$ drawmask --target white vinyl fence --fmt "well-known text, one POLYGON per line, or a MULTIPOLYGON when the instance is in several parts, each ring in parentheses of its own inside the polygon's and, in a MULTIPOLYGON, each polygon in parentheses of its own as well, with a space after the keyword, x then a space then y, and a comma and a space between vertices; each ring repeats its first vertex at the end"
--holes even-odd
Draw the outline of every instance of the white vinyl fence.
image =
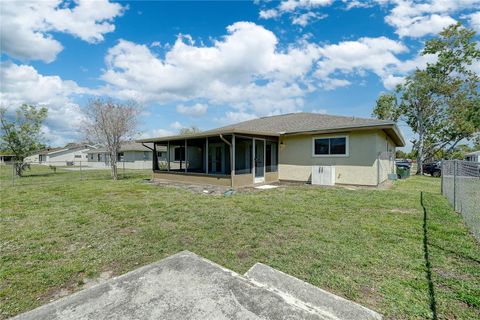
POLYGON ((452 205, 456 211, 462 214, 466 223, 471 230, 474 236, 480 241, 480 163, 467 161, 453 160, 444 160, 442 163, 442 193, 452 205))

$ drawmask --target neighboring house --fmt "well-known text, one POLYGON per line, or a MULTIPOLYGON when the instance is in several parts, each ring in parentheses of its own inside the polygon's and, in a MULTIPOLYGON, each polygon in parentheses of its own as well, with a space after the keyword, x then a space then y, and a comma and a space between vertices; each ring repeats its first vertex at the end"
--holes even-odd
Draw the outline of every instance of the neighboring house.
POLYGON ((476 162, 480 162, 480 150, 478 151, 477 151, 465 154, 464 160, 465 159, 467 161, 476 162))
POLYGON ((15 156, 15 155, 8 152, 0 152, 0 165, 10 162, 12 162, 15 156))
POLYGON ((31 163, 35 163, 49 165, 80 165, 80 163, 85 163, 88 161, 88 157, 87 153, 93 146, 86 144, 71 143, 62 148, 51 148, 43 150, 37 153, 26 158, 25 161, 31 163))
POLYGON ((401 147, 405 145, 404 139, 396 124, 391 121, 309 113, 292 113, 255 119, 203 132, 192 134, 138 140, 144 143, 153 143, 154 149, 167 148, 167 161, 153 157, 154 178, 238 187, 283 180, 287 181, 310 182, 329 185, 334 184, 343 184, 377 186, 388 179, 388 174, 395 172, 394 157, 396 147, 401 147))
MULTIPOLYGON (((119 151, 117 161, 120 162, 119 166, 131 169, 152 169, 152 145, 145 146, 140 143, 132 142, 122 143, 119 151)), ((106 167, 110 166, 110 155, 105 146, 97 149, 88 150, 88 162, 86 165, 93 167, 106 167)), ((158 153, 157 157, 161 159, 166 157, 166 150, 158 150, 157 153, 158 153)))
POLYGON ((48 156, 49 152, 53 152, 58 150, 62 150, 64 148, 47 148, 43 150, 41 150, 25 158, 24 161, 29 163, 38 164, 45 164, 48 158, 48 156))

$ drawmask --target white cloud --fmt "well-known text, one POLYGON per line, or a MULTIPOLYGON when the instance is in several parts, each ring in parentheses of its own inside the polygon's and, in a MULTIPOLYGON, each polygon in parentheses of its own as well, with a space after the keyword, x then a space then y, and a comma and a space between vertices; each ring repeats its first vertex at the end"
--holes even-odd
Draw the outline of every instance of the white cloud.
POLYGON ((328 6, 332 4, 335 0, 284 0, 275 8, 260 10, 259 15, 260 18, 265 19, 278 18, 284 14, 288 14, 292 15, 291 20, 293 25, 299 25, 303 27, 307 26, 311 21, 315 20, 324 19, 329 15, 323 14, 319 14, 311 10, 319 8, 328 6))
POLYGON ((341 87, 349 86, 351 83, 350 81, 343 79, 325 78, 326 79, 322 79, 321 87, 328 91, 331 90, 341 87))
POLYGON ((393 0, 394 7, 385 19, 385 21, 396 29, 396 33, 401 37, 422 37, 429 34, 435 34, 439 32, 444 28, 456 22, 452 15, 462 10, 473 9, 477 8, 480 4, 480 0, 432 0, 420 2, 408 0, 393 0))
POLYGON ((329 16, 326 14, 320 15, 313 12, 308 12, 306 13, 292 17, 292 24, 297 25, 299 25, 303 27, 307 26, 309 22, 313 20, 317 20, 324 19, 329 16))
MULTIPOLYGON (((388 75, 390 67, 401 65, 401 61, 395 55, 409 50, 400 42, 389 39, 385 37, 371 38, 365 37, 354 41, 344 41, 337 44, 326 45, 320 49, 322 57, 317 65, 316 76, 326 81, 327 87, 331 81, 330 77, 336 73, 364 75, 366 71, 370 71, 382 78, 388 75)), ((337 82, 337 84, 349 85, 347 82, 337 82)))
POLYGON ((48 110, 48 114, 45 125, 48 129, 42 129, 47 133, 46 136, 50 139, 50 143, 56 144, 76 137, 80 138, 80 133, 78 129, 84 118, 79 106, 71 100, 75 96, 90 93, 90 90, 80 87, 74 81, 64 80, 57 76, 45 76, 38 73, 36 69, 31 66, 25 65, 17 65, 12 63, 2 62, 0 69, 0 96, 1 106, 6 108, 11 113, 23 103, 46 106, 48 110))
POLYGON ((177 134, 176 132, 166 129, 152 129, 154 130, 150 130, 144 131, 137 135, 136 139, 142 139, 154 137, 159 137, 172 136, 177 134))
POLYGON ((342 0, 342 2, 346 4, 346 10, 350 10, 354 8, 367 8, 372 6, 373 5, 371 1, 361 0, 342 0))
POLYGON ((255 114, 240 111, 238 112, 226 112, 225 116, 224 117, 215 119, 217 123, 226 124, 230 124, 237 123, 253 119, 258 118, 255 114))
POLYGON ((321 114, 327 114, 327 109, 315 109, 311 110, 311 112, 321 114))
POLYGON ((184 126, 178 121, 176 121, 170 124, 170 126, 171 128, 176 129, 182 129, 184 126))
POLYGON ((437 59, 435 55, 423 55, 419 52, 413 58, 405 60, 400 60, 397 55, 408 52, 408 48, 401 42, 392 40, 384 37, 372 38, 363 37, 355 41, 344 41, 337 44, 326 45, 320 48, 321 57, 317 64, 317 68, 315 75, 320 79, 322 87, 326 90, 331 90, 336 88, 350 85, 351 81, 344 79, 338 79, 338 76, 365 76, 368 72, 372 72, 379 77, 387 89, 394 89, 396 85, 402 83, 405 76, 413 71, 417 68, 425 68, 428 63, 434 63, 437 59))
POLYGON ((335 0, 286 0, 281 2, 278 8, 281 11, 285 12, 289 12, 294 11, 300 9, 310 9, 318 7, 322 7, 331 5, 334 1, 335 0))
POLYGON ((306 79, 319 55, 318 45, 302 42, 291 44, 285 51, 277 48, 278 39, 272 32, 253 23, 245 22, 238 22, 226 28, 229 33, 220 40, 214 40, 212 46, 197 45, 185 36, 179 37, 171 49, 167 51, 163 59, 158 57, 146 46, 123 40, 109 50, 105 59, 107 68, 101 78, 108 84, 102 89, 105 93, 124 98, 131 98, 146 102, 182 101, 201 98, 211 103, 229 105, 239 110, 262 114, 280 111, 291 112, 303 104, 302 99, 306 92, 306 79))
POLYGON ((471 28, 472 28, 478 33, 480 33, 480 11, 476 12, 465 16, 469 19, 469 24, 471 28))
POLYGON ((259 13, 259 17, 263 19, 267 19, 274 18, 278 17, 280 15, 278 11, 275 9, 269 9, 267 10, 261 10, 259 13))
POLYGON ((0 37, 3 51, 11 57, 30 60, 42 60, 46 62, 52 62, 63 49, 61 43, 53 38, 52 32, 58 32, 70 34, 90 43, 96 43, 104 40, 104 34, 111 32, 116 28, 112 22, 114 18, 121 15, 124 9, 120 4, 102 0, 93 1, 85 0, 76 0, 71 7, 67 7, 68 3, 61 0, 47 1, 40 1, 1 1, 0 18, 2 22, 0 37))
POLYGON ((179 113, 195 117, 203 115, 207 112, 208 108, 208 106, 204 104, 198 103, 197 103, 192 106, 186 106, 182 104, 181 104, 176 107, 176 111, 179 113))
POLYGON ((397 86, 397 85, 401 84, 405 81, 405 77, 403 76, 395 76, 391 74, 390 74, 385 77, 384 76, 383 83, 384 87, 388 89, 389 90, 394 90, 397 86))

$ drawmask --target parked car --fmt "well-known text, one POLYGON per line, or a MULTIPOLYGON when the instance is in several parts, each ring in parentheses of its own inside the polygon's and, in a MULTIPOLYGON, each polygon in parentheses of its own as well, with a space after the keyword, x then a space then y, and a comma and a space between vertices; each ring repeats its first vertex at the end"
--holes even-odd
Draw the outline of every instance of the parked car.
POLYGON ((404 159, 396 159, 395 162, 396 166, 399 167, 404 167, 410 169, 411 167, 411 163, 404 159))
POLYGON ((434 177, 440 177, 441 175, 441 162, 439 161, 437 162, 423 164, 423 172, 427 174, 429 174, 434 177))

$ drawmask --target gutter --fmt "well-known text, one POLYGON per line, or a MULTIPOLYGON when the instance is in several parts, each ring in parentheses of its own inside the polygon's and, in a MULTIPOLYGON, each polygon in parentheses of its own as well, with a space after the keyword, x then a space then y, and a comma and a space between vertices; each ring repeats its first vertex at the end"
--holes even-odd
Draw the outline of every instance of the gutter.
MULTIPOLYGON (((226 143, 229 147, 230 151, 230 156, 231 174, 231 187, 233 190, 233 178, 234 174, 233 161, 233 150, 232 145, 229 141, 224 138, 222 134, 219 134, 220 139, 226 143)), ((208 153, 208 150, 207 151, 208 153)))

